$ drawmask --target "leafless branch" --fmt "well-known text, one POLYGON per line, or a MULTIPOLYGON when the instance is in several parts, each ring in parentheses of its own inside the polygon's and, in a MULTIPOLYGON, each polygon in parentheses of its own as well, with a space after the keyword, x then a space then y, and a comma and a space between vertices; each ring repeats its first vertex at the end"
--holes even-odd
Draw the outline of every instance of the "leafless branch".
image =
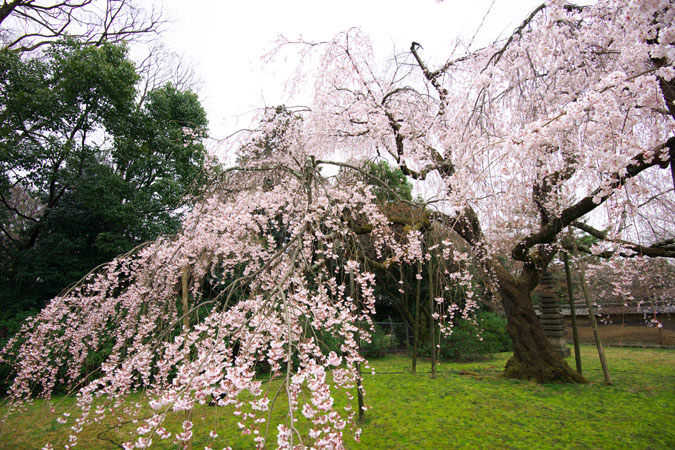
MULTIPOLYGON (((622 248, 630 249, 635 255, 655 257, 664 257, 675 258, 675 249, 670 248, 672 239, 657 243, 653 245, 647 246, 630 242, 624 240, 608 239, 607 233, 602 231, 582 222, 574 221, 570 224, 574 227, 579 229, 600 240, 620 244, 622 248)), ((615 251, 606 251, 595 255, 602 257, 610 257, 616 253, 615 251)), ((626 252, 618 251, 623 256, 630 256, 626 252)))
POLYGON ((483 70, 484 70, 491 64, 497 64, 503 55, 506 50, 512 42, 516 35, 520 36, 524 30, 531 22, 535 18, 537 14, 543 10, 546 6, 545 4, 541 4, 534 10, 532 12, 511 35, 507 40, 500 50, 495 53, 491 56, 483 70))
POLYGON ((575 221, 596 208, 607 200, 616 188, 625 184, 628 179, 636 176, 646 169, 657 165, 663 168, 667 168, 670 162, 670 156, 664 156, 662 150, 675 147, 675 138, 671 138, 665 143, 635 156, 632 163, 625 168, 625 174, 621 175, 617 173, 611 178, 608 185, 604 189, 598 188, 575 204, 563 210, 557 217, 553 218, 538 231, 521 240, 513 249, 512 256, 519 261, 526 261, 528 257, 528 250, 538 244, 544 244, 553 242, 560 231, 575 221))
POLYGON ((66 0, 56 1, 46 4, 39 4, 33 0, 16 0, 4 3, 0 7, 0 23, 5 34, 2 47, 22 52, 30 52, 68 36, 97 46, 104 42, 116 42, 133 40, 144 35, 158 33, 166 22, 161 11, 153 6, 149 12, 137 6, 134 0, 66 0))

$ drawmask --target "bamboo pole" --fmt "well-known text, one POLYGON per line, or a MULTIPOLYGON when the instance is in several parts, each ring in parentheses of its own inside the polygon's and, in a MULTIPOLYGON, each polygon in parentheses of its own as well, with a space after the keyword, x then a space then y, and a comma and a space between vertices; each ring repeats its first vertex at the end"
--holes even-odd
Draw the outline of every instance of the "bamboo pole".
POLYGON ((583 268, 579 268, 578 273, 588 311, 589 316, 594 335, 595 341, 599 356, 606 385, 612 385, 611 380, 607 365, 607 364, 603 347, 599 333, 596 320, 595 315, 588 291, 584 272, 583 268))
MULTIPOLYGON (((361 367, 360 362, 356 362, 355 366, 357 374, 357 391, 358 413, 358 420, 363 423, 364 417, 364 404, 362 388, 361 371, 361 367)), ((356 297, 356 292, 354 280, 354 276, 353 269, 351 269, 349 274, 350 278, 350 290, 352 301, 356 302, 357 306, 357 311, 361 311, 356 297)), ((356 340, 360 350, 360 322, 357 329, 356 340)))
POLYGON ((421 262, 418 262, 418 269, 416 279, 416 293, 415 314, 413 332, 413 349, 412 370, 412 374, 416 373, 417 360, 418 352, 419 336, 420 314, 420 307, 421 285, 421 262))
POLYGON ((392 316, 389 316, 390 328, 390 337, 391 335, 390 341, 390 345, 394 344, 393 345, 394 349, 394 352, 398 352, 398 347, 393 325, 393 321, 391 317, 392 316))
MULTIPOLYGON (((182 274, 182 297, 183 319, 183 333, 187 334, 189 331, 189 290, 188 286, 189 272, 189 266, 184 266, 182 274)), ((191 422, 192 414, 192 410, 185 410, 185 420, 191 422)), ((193 440, 191 436, 186 445, 187 450, 193 450, 193 440)), ((190 350, 188 346, 186 349, 186 356, 185 361, 189 363, 190 357, 190 350)))
POLYGON ((429 290, 428 295, 429 299, 428 303, 429 309, 430 335, 431 363, 431 376, 433 380, 436 376, 436 352, 434 332, 435 332, 435 323, 433 315, 434 313, 434 296, 433 273, 433 268, 432 259, 430 259, 428 264, 429 282, 429 290))
POLYGON ((572 326, 576 368, 577 373, 581 375, 582 374, 582 370, 580 354, 579 340, 577 323, 573 292, 573 282, 572 280, 569 262, 569 258, 567 253, 563 251, 563 257, 566 279, 570 309, 570 314, 572 326))

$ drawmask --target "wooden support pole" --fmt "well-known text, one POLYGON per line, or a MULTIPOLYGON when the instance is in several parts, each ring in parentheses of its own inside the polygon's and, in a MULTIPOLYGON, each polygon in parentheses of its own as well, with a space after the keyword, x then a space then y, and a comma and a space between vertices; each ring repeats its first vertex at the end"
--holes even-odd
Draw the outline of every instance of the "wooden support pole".
POLYGON ((412 370, 411 369, 412 375, 416 373, 419 339, 420 315, 420 307, 421 285, 421 262, 418 262, 418 269, 416 279, 416 289, 415 312, 413 332, 413 347, 412 370))
POLYGON ((598 329, 594 311, 588 290, 583 268, 580 268, 578 272, 581 285, 586 304, 594 335, 595 341, 599 356, 606 385, 612 385, 611 380, 607 365, 604 351, 598 329))
MULTIPOLYGON (((357 374, 357 391, 358 413, 358 420, 363 423, 364 417, 364 405, 362 385, 362 378, 361 367, 360 362, 356 362, 355 366, 357 374)), ((350 270, 350 294, 352 301, 356 302, 357 307, 357 311, 360 312, 360 306, 357 300, 357 296, 355 287, 353 270, 350 270)), ((359 347, 360 352, 360 322, 357 330, 356 341, 359 347)))
MULTIPOLYGON (((188 282, 190 274, 189 266, 184 266, 182 274, 182 298, 183 320, 183 333, 186 335, 189 331, 190 322, 188 313, 189 311, 189 293, 188 282)), ((185 420, 191 422, 192 422, 192 410, 185 410, 185 420)), ((186 346, 185 364, 190 361, 190 348, 186 346)), ((187 450, 193 450, 193 440, 191 437, 186 444, 187 450)))
POLYGON ((432 379, 436 377, 436 353, 435 338, 434 334, 435 330, 435 321, 433 316, 434 312, 434 301, 433 268, 432 259, 430 259, 428 265, 429 281, 428 300, 430 328, 429 326, 430 335, 431 363, 431 375, 432 379))
POLYGON ((394 344, 393 345, 394 349, 394 353, 398 351, 397 341, 396 336, 394 331, 393 322, 393 321, 390 315, 389 317, 390 327, 390 334, 391 338, 390 339, 390 345, 394 344))
POLYGON ((577 373, 582 374, 579 340, 573 291, 573 283, 569 263, 569 258, 567 253, 563 251, 563 257, 566 279, 571 320, 572 326, 576 368, 577 373))

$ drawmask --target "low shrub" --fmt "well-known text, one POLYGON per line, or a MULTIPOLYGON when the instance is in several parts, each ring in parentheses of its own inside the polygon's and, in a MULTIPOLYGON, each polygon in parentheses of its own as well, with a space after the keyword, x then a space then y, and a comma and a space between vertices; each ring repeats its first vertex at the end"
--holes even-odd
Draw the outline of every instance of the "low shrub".
MULTIPOLYGON (((512 350, 511 342, 506 330, 506 319, 494 313, 488 312, 479 312, 476 316, 476 324, 469 320, 459 319, 453 327, 452 335, 442 337, 440 342, 439 357, 444 360, 468 360, 477 359, 485 355, 512 350)), ((431 345, 427 344, 422 349, 422 356, 431 356, 431 345)))
POLYGON ((361 355, 369 359, 381 358, 385 356, 386 352, 391 346, 391 336, 387 335, 382 328, 377 325, 374 325, 374 330, 371 334, 369 343, 364 340, 361 340, 361 355))
MULTIPOLYGON (((363 339, 360 340, 361 355, 369 359, 383 358, 391 346, 391 336, 387 335, 383 329, 377 325, 374 325, 374 329, 370 337, 370 343, 363 339)), ((342 343, 342 339, 333 336, 327 332, 319 333, 320 345, 324 353, 327 354, 331 351, 335 351, 338 355, 342 353, 340 349, 342 343)))

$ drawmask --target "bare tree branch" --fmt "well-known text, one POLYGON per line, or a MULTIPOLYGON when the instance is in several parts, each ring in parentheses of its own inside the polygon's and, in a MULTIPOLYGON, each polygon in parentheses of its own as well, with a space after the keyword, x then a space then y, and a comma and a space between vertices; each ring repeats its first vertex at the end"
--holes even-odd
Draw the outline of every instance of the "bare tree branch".
MULTIPOLYGON (((623 247, 632 250, 637 255, 655 257, 667 257, 671 258, 675 257, 675 250, 668 248, 668 243, 659 243, 649 246, 645 246, 623 240, 607 239, 607 233, 579 221, 573 221, 571 225, 585 232, 598 239, 605 241, 617 243, 623 247)), ((602 252, 607 254, 607 258, 616 252, 610 251, 612 252, 602 252)), ((619 251, 622 256, 630 256, 623 252, 619 251)))
POLYGON ((530 14, 521 24, 511 35, 507 40, 500 50, 493 54, 487 63, 484 69, 488 67, 491 63, 496 65, 499 61, 508 47, 511 43, 516 35, 520 36, 524 30, 531 22, 536 16, 540 12, 547 6, 545 4, 541 4, 534 10, 530 14))
POLYGON ((49 4, 39 4, 32 0, 16 0, 4 3, 0 6, 0 24, 5 35, 1 47, 23 52, 30 52, 68 36, 97 46, 105 42, 116 42, 132 40, 142 35, 158 33, 166 21, 161 10, 152 7, 149 12, 137 6, 133 0, 65 0, 53 2, 49 4))
POLYGON ((666 148, 672 149, 675 145, 675 138, 670 138, 667 142, 648 151, 641 153, 634 158, 634 163, 627 166, 624 175, 615 173, 606 189, 598 188, 590 194, 575 204, 563 210, 557 218, 553 218, 548 224, 542 226, 538 232, 534 233, 523 239, 512 249, 512 256, 519 261, 526 261, 528 257, 528 250, 538 244, 550 243, 554 241, 559 232, 576 220, 593 210, 606 201, 614 190, 625 183, 628 179, 636 176, 646 169, 657 165, 663 168, 667 168, 671 158, 669 153, 666 157, 662 150, 666 148))

